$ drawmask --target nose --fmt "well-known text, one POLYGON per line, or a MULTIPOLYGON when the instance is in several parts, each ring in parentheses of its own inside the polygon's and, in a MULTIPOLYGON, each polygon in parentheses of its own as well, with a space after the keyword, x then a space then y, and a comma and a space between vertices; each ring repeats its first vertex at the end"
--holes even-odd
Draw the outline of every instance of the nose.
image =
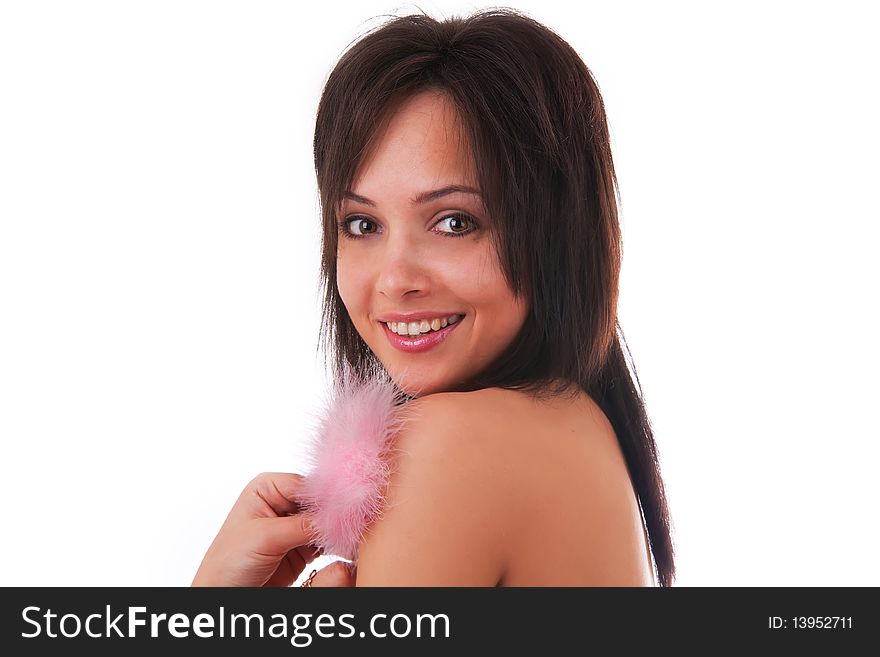
POLYGON ((415 246, 414 242, 402 234, 395 237, 387 239, 383 245, 376 261, 377 273, 376 279, 377 291, 391 299, 401 298, 408 294, 415 296, 428 292, 430 283, 429 264, 425 254, 415 246))

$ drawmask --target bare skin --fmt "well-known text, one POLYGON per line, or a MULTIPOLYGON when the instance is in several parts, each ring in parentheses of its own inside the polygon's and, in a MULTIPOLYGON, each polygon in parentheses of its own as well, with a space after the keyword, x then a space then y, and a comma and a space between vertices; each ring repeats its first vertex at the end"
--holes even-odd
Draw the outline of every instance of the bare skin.
MULTIPOLYGON (((263 473, 250 482, 244 489, 207 552, 192 582, 192 586, 265 587, 289 587, 321 552, 310 544, 315 540, 306 514, 300 513, 295 499, 303 477, 297 474, 278 473, 263 473)), ((353 586, 357 572, 349 569, 345 562, 336 561, 321 569, 311 580, 312 587, 353 586)))
POLYGON ((359 548, 357 586, 653 586, 651 561, 634 491, 616 437, 602 411, 582 392, 573 400, 537 401, 520 392, 494 388, 468 393, 441 393, 414 400, 420 419, 399 435, 385 513, 371 528, 359 548))
MULTIPOLYGON (((537 401, 520 392, 490 388, 472 393, 432 395, 412 403, 430 403, 425 413, 428 424, 439 424, 429 414, 440 413, 448 427, 453 412, 472 435, 438 446, 448 460, 421 471, 402 460, 392 482, 386 516, 372 527, 360 548, 362 573, 337 560, 316 573, 310 582, 313 587, 439 585, 552 586, 653 586, 651 559, 638 508, 617 439, 603 413, 584 392, 572 400, 537 401), (461 473, 465 462, 477 476, 457 476, 453 499, 440 505, 436 496, 423 505, 432 509, 431 527, 446 526, 444 544, 432 539, 411 547, 401 537, 424 534, 424 517, 417 512, 423 490, 443 490, 422 483, 432 477, 441 482, 450 479, 450 469, 461 473), (411 479, 423 482, 413 487, 411 479)), ((320 553, 309 544, 314 540, 306 514, 298 513, 296 497, 301 475, 264 472, 247 485, 208 551, 191 585, 196 586, 290 586, 320 553)), ((401 454, 410 454, 439 437, 416 433, 402 437, 401 454)))
POLYGON ((652 561, 636 498, 618 441, 605 415, 588 395, 581 391, 575 401, 536 402, 517 392, 494 389, 483 392, 486 406, 504 414, 506 425, 521 428, 508 434, 509 449, 519 463, 521 516, 529 518, 528 531, 522 531, 507 552, 499 586, 653 586, 652 561))
MULTIPOLYGON (((457 395, 443 392, 487 367, 515 337, 527 316, 527 303, 510 291, 489 240, 489 230, 497 219, 489 216, 478 193, 459 191, 475 184, 473 157, 455 129, 457 118, 447 98, 429 90, 410 99, 393 118, 356 176, 351 193, 340 209, 341 224, 358 237, 339 236, 337 282, 340 295, 357 330, 399 385, 435 410, 430 422, 403 438, 405 457, 390 491, 391 507, 360 547, 357 586, 447 585, 641 585, 651 582, 651 568, 635 498, 618 442, 603 414, 585 394, 575 402, 537 403, 520 393, 493 389, 457 395), (427 311, 462 314, 458 329, 439 347, 417 354, 399 352, 388 339, 384 314, 427 311), (459 190, 422 203, 413 199, 452 186, 459 190)), ((296 475, 286 475, 273 502, 270 482, 257 482, 244 492, 205 557, 193 585, 290 585, 311 559, 308 533, 296 512, 296 475)), ((352 585, 337 569, 316 577, 312 585, 352 585)))

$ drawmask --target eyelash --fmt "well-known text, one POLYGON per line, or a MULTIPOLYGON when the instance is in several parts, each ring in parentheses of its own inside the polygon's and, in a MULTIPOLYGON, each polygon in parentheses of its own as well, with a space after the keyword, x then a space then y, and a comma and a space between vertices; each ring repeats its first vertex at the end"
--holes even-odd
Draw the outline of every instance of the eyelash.
MULTIPOLYGON (((475 219, 469 215, 459 212, 445 214, 437 223, 438 224, 448 218, 453 217, 459 218, 471 223, 475 227, 465 232, 442 232, 441 234, 446 237, 460 238, 468 236, 478 229, 479 225, 475 219)), ((372 223, 376 223, 367 217, 360 215, 352 215, 337 223, 339 230, 347 239, 363 239, 369 235, 357 235, 352 232, 349 227, 350 223, 357 219, 370 221, 372 223)))

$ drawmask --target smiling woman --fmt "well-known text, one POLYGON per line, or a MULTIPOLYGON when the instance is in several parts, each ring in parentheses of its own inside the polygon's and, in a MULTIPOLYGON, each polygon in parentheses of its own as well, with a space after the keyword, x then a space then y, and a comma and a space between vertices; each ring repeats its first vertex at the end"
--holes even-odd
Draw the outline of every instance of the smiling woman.
POLYGON ((423 395, 452 389, 488 366, 513 339, 522 326, 527 309, 525 299, 515 298, 500 269, 489 234, 491 222, 473 181, 474 162, 461 138, 454 106, 440 90, 431 89, 414 94, 399 106, 354 178, 353 190, 345 195, 340 211, 340 238, 337 248, 336 279, 339 295, 359 336, 392 375, 405 367, 423 395))
POLYGON ((331 362, 334 388, 346 391, 328 406, 310 475, 265 473, 246 488, 202 562, 193 584, 289 586, 320 551, 354 560, 353 572, 336 565, 307 577, 304 586, 589 586, 671 586, 675 573, 670 521, 654 436, 616 318, 622 242, 616 202, 616 181, 603 102, 592 75, 575 51, 553 31, 514 10, 495 9, 440 21, 419 14, 392 19, 352 45, 327 79, 316 117, 314 152, 323 223, 321 278, 325 293, 319 340, 331 362))
POLYGON ((420 14, 395 18, 364 36, 345 52, 326 81, 316 119, 314 154, 322 207, 324 311, 320 334, 335 372, 386 372, 403 393, 417 420, 397 432, 385 512, 368 530, 359 549, 357 585, 672 585, 675 571, 669 514, 653 434, 617 322, 621 240, 616 201, 617 190, 604 105, 590 71, 570 45, 550 29, 514 10, 495 9, 439 21, 420 14))

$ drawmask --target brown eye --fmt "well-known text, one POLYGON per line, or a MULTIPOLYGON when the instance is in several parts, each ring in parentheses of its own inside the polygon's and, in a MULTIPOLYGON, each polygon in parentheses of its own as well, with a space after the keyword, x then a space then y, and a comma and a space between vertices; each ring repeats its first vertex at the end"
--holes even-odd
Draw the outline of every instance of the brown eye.
POLYGON ((475 220, 468 215, 461 213, 454 213, 449 215, 444 216, 437 224, 439 226, 444 224, 448 225, 451 230, 447 231, 441 231, 445 235, 451 237, 463 237, 475 231, 478 226, 475 220), (468 223, 473 227, 468 229, 468 223))
POLYGON ((369 230, 369 226, 375 223, 365 217, 358 216, 356 217, 350 217, 340 222, 340 227, 343 233, 350 237, 356 238, 363 237, 375 231, 369 230))

